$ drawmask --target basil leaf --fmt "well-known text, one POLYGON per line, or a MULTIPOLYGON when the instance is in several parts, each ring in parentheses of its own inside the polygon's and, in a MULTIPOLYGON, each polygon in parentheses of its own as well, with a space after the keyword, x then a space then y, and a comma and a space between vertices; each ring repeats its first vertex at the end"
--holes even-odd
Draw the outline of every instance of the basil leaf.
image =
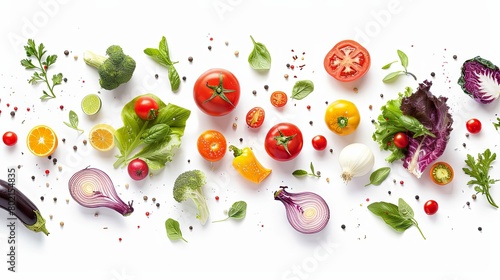
POLYGON ((228 211, 228 216, 229 218, 238 219, 243 219, 246 215, 247 203, 243 201, 238 201, 234 203, 228 211))
POLYGON ((173 92, 177 91, 180 85, 180 78, 177 71, 174 66, 177 62, 172 62, 170 58, 169 49, 165 36, 163 36, 159 44, 158 49, 148 48, 144 49, 144 53, 149 56, 155 61, 159 64, 167 68, 169 80, 170 81, 171 89, 173 92))
POLYGON ((390 83, 396 81, 398 77, 404 74, 404 71, 397 71, 390 73, 383 78, 383 82, 386 83, 390 83))
POLYGON ((413 225, 413 222, 409 219, 402 217, 397 206, 395 204, 384 202, 376 202, 368 205, 368 209, 373 213, 378 216, 382 218, 386 224, 387 224, 397 231, 402 232, 404 231, 413 225))
POLYGON ((393 61, 381 67, 383 68, 380 69, 385 69, 383 70, 388 69, 389 69, 392 64, 398 62, 396 59, 395 61, 393 61))
POLYGON ((414 213, 413 210, 410 205, 409 205, 401 198, 399 198, 398 203, 398 209, 400 216, 407 219, 411 219, 414 217, 414 213))
POLYGON ((174 92, 178 90, 180 85, 180 79, 179 75, 177 71, 173 65, 167 67, 169 79, 171 87, 171 90, 174 92))
POLYGON ((266 70, 270 69, 271 65, 271 57, 269 52, 264 44, 255 41, 253 37, 251 35, 250 37, 253 43, 253 49, 250 54, 248 58, 248 61, 250 65, 253 69, 260 70, 266 70))
POLYGON ((369 183, 364 186, 372 185, 370 184, 378 186, 379 185, 387 178, 391 170, 391 168, 389 167, 384 167, 380 168, 371 173, 370 178, 370 183, 369 183))
POLYGON ((166 230, 168 238, 171 240, 182 240, 186 242, 187 242, 187 240, 183 238, 180 228, 179 222, 173 219, 169 218, 168 218, 165 223, 166 230))
POLYGON ((161 123, 155 125, 144 132, 141 138, 144 143, 147 144, 157 143, 164 140, 168 135, 170 128, 168 125, 161 123))
POLYGON ((296 82, 292 90, 292 93, 291 98, 293 99, 300 100, 306 97, 311 93, 314 91, 314 85, 312 81, 308 80, 302 80, 296 82))
POLYGON ((303 170, 296 170, 292 172, 292 175, 295 176, 307 176, 309 173, 307 171, 303 170))
POLYGON ((401 50, 397 50, 397 53, 400 59, 401 63, 401 64, 406 71, 408 64, 408 58, 406 54, 402 51, 401 50))
POLYGON ((69 113, 69 118, 71 126, 71 127, 76 128, 78 127, 79 122, 78 115, 72 110, 70 110, 69 113))

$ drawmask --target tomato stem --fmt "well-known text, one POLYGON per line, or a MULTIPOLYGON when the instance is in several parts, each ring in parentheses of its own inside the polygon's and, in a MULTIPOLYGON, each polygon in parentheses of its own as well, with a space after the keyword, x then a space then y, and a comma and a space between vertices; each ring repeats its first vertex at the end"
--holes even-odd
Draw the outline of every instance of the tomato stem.
POLYGON ((289 136, 284 135, 280 130, 278 130, 279 134, 279 136, 275 136, 274 139, 276 140, 276 144, 279 145, 283 146, 283 147, 287 153, 291 156, 291 154, 288 148, 288 143, 298 134, 296 134, 289 136))
POLYGON ((212 94, 208 99, 203 102, 205 103, 210 101, 213 99, 218 96, 219 97, 223 100, 228 103, 232 106, 235 107, 235 105, 227 98, 226 93, 230 93, 236 91, 232 89, 225 89, 223 86, 223 75, 221 72, 219 75, 219 84, 215 86, 209 85, 207 80, 206 86, 212 90, 213 90, 212 94))

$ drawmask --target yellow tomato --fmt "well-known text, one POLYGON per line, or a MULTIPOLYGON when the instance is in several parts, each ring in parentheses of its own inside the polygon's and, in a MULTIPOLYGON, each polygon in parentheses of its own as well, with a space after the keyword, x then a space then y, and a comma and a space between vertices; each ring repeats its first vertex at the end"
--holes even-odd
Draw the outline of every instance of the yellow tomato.
POLYGON ((325 115, 325 121, 328 128, 333 132, 339 135, 347 135, 353 133, 357 128, 360 122, 360 115, 358 110, 355 104, 350 101, 346 100, 336 100, 327 107, 325 115))

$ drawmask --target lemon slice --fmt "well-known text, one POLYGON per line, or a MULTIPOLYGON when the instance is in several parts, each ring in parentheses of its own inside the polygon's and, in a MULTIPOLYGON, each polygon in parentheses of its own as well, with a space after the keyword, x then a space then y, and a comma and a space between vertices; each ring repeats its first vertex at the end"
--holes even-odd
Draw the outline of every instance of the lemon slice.
POLYGON ((99 112, 101 108, 102 103, 100 97, 96 94, 88 94, 82 99, 81 103, 81 107, 83 111, 86 115, 93 115, 99 112))
POLYGON ((114 148, 115 144, 114 139, 114 135, 115 129, 111 126, 107 124, 97 124, 90 130, 89 135, 89 141, 92 147, 100 151, 108 151, 114 148))

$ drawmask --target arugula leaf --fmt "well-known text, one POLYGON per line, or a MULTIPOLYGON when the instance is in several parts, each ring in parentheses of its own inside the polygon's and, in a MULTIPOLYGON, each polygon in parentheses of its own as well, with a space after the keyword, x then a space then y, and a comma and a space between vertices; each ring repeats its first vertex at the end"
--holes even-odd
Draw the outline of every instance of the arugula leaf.
POLYGON ((292 92, 291 98, 294 99, 299 100, 303 99, 308 96, 308 95, 314 91, 314 85, 312 81, 308 80, 300 80, 295 83, 292 92))
POLYGON ((370 183, 366 184, 365 186, 371 185, 375 185, 377 186, 381 184, 388 176, 391 170, 391 168, 389 167, 382 167, 372 172, 370 176, 370 183))
POLYGON ((187 243, 188 242, 182 235, 179 222, 171 218, 168 218, 165 223, 165 224, 167 235, 170 240, 182 240, 186 242, 187 243))
POLYGON ((238 219, 243 219, 246 215, 247 203, 244 201, 238 201, 234 203, 233 204, 228 211, 228 216, 224 219, 212 222, 214 223, 216 222, 220 222, 228 220, 229 218, 238 219))
POLYGON ((146 48, 144 51, 145 54, 149 56, 155 61, 166 68, 167 68, 169 80, 170 81, 171 89, 174 92, 178 90, 180 85, 180 78, 178 73, 174 66, 179 61, 173 62, 171 61, 167 42, 165 36, 163 36, 159 44, 158 49, 150 48, 146 48))
POLYGON ((69 124, 68 122, 64 122, 64 124, 71 128, 72 128, 82 133, 85 131, 79 128, 78 129, 79 122, 78 115, 72 110, 70 110, 69 113, 69 124))
POLYGON ((495 129, 496 130, 498 131, 500 127, 500 117, 497 117, 496 120, 496 122, 493 122, 493 125, 495 129))
POLYGON ((156 100, 159 106, 157 117, 153 120, 147 121, 140 119, 136 114, 134 109, 135 101, 141 96, 138 96, 126 104, 122 110, 121 116, 124 126, 119 128, 115 131, 116 145, 120 152, 113 166, 116 168, 124 166, 134 158, 141 158, 146 162, 151 170, 158 170, 164 167, 166 163, 172 161, 176 151, 180 146, 186 123, 190 115, 191 111, 182 107, 172 104, 166 104, 153 94, 146 94, 156 100))
POLYGON ((250 54, 249 53, 248 61, 250 65, 253 69, 260 70, 269 70, 271 66, 271 56, 265 45, 261 43, 255 41, 253 37, 251 35, 250 37, 253 43, 253 48, 250 54))
POLYGON ((467 159, 465 161, 468 167, 463 168, 464 173, 475 179, 473 179, 466 183, 469 185, 475 185, 474 189, 476 193, 480 193, 486 196, 487 200, 493 207, 498 208, 498 205, 494 201, 490 193, 490 189, 492 184, 496 183, 500 179, 491 179, 489 174, 489 170, 493 161, 495 161, 496 157, 496 153, 491 153, 490 149, 486 149, 483 153, 478 153, 477 160, 470 154, 467 155, 467 159))

